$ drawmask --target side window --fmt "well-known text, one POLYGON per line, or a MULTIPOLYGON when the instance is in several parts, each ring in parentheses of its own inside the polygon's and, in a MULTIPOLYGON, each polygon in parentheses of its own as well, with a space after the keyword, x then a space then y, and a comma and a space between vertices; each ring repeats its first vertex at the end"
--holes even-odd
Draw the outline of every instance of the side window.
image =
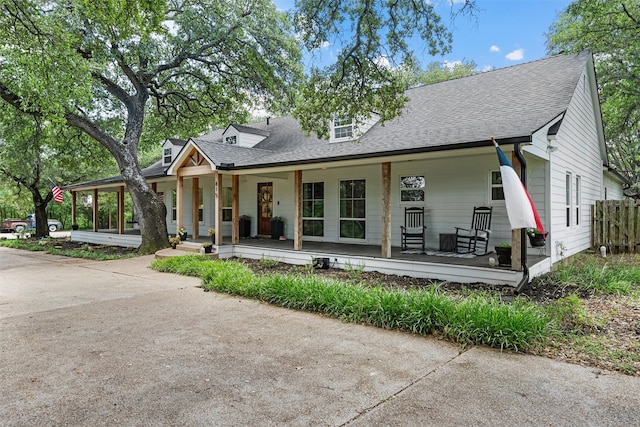
POLYGON ((578 225, 580 224, 580 215, 581 193, 581 178, 578 174, 576 177, 575 186, 575 224, 578 225))
POLYGON ((166 148, 164 148, 163 153, 163 162, 166 166, 166 164, 170 164, 172 161, 172 148, 170 147, 166 148))
POLYGON ((171 209, 172 221, 176 221, 177 217, 177 212, 176 208, 177 204, 177 194, 175 188, 173 191, 172 189, 171 209))
POLYGON ((204 219, 204 197, 203 188, 199 188, 198 191, 198 221, 203 223, 204 219))
POLYGON ((313 182, 311 183, 303 183, 303 193, 302 200, 303 206, 302 210, 303 222, 303 236, 324 236, 324 182, 313 182))
POLYGON ((333 139, 340 139, 351 138, 353 134, 353 120, 346 116, 344 117, 336 117, 333 122, 333 139))
POLYGON ((400 186, 401 202, 407 203, 414 202, 425 202, 425 187, 426 183, 425 178, 422 174, 421 176, 404 176, 400 177, 400 186))
POLYGON ((566 185, 565 192, 565 200, 566 208, 565 206, 566 214, 566 226, 569 227, 571 226, 571 219, 572 209, 571 205, 572 201, 572 174, 568 172, 566 174, 565 187, 566 185))
POLYGON ((222 221, 232 221, 232 187, 223 187, 222 200, 222 221))
POLYGON ((490 172, 490 189, 491 201, 501 201, 505 200, 501 174, 499 170, 495 170, 490 172))

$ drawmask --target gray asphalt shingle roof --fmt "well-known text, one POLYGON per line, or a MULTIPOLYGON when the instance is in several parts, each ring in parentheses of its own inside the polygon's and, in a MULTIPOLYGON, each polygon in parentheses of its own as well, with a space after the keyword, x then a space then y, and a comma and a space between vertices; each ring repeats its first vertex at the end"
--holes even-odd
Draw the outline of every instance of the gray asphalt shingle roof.
POLYGON ((410 89, 406 93, 410 99, 401 116, 382 125, 376 124, 356 142, 331 143, 305 134, 296 120, 290 117, 276 118, 246 126, 235 126, 242 131, 263 132, 267 137, 253 148, 224 145, 221 138, 223 129, 193 140, 203 152, 216 163, 233 163, 236 168, 257 167, 320 161, 352 157, 384 155, 394 153, 447 149, 489 143, 491 136, 504 141, 526 138, 566 111, 572 96, 591 54, 586 51, 578 54, 558 55, 527 63, 457 79, 410 89))

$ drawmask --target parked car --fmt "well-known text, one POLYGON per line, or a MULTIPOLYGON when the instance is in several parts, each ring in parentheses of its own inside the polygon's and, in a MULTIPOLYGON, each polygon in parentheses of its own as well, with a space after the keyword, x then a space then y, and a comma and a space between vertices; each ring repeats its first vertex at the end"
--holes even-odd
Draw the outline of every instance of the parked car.
MULTIPOLYGON (((30 214, 24 219, 7 219, 3 221, 0 227, 0 232, 6 233, 11 232, 21 232, 28 229, 35 229, 36 223, 35 214, 30 214)), ((48 225, 49 231, 52 232, 63 229, 62 223, 58 220, 52 219, 48 219, 48 225)))

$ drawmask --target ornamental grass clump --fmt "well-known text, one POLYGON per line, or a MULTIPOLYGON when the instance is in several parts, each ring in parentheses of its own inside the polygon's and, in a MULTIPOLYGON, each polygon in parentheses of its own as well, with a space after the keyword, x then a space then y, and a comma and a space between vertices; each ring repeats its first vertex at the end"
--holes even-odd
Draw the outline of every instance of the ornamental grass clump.
POLYGON ((449 296, 436 287, 428 289, 394 289, 381 286, 372 288, 359 284, 352 284, 311 275, 285 275, 277 274, 257 276, 247 267, 237 262, 213 260, 200 256, 186 256, 155 261, 152 266, 158 270, 201 276, 206 289, 254 298, 284 307, 322 313, 348 322, 363 323, 384 328, 402 330, 419 334, 438 333, 464 345, 482 344, 502 349, 520 350, 538 344, 550 333, 551 323, 545 310, 532 303, 516 300, 510 303, 503 303, 498 298, 484 295, 463 298, 449 296))

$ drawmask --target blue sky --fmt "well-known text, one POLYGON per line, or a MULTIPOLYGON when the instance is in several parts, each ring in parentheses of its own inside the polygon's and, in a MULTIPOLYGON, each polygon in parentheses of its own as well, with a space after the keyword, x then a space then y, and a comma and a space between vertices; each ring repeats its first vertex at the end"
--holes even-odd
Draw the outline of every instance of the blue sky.
MULTIPOLYGON (((546 32, 559 15, 571 2, 567 0, 477 0, 478 13, 476 18, 459 16, 452 22, 450 15, 451 6, 448 0, 432 0, 442 18, 442 22, 448 25, 453 34, 453 51, 445 56, 430 57, 420 45, 414 45, 416 55, 423 65, 433 62, 452 63, 459 61, 476 62, 478 70, 484 70, 489 67, 501 68, 546 57, 546 32)), ((283 11, 293 7, 294 0, 275 0, 276 6, 283 11)), ((328 46, 323 54, 330 58, 332 54, 332 47, 328 46)))

